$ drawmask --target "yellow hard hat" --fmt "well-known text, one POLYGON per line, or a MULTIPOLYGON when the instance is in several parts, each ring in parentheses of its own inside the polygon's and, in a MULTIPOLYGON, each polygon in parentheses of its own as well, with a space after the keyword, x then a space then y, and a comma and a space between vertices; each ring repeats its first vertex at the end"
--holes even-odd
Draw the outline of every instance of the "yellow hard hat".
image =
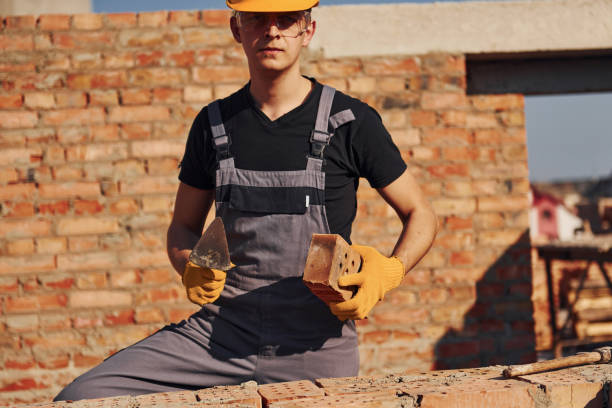
POLYGON ((227 7, 237 11, 254 12, 286 12, 307 10, 318 5, 319 1, 317 0, 226 0, 227 7))

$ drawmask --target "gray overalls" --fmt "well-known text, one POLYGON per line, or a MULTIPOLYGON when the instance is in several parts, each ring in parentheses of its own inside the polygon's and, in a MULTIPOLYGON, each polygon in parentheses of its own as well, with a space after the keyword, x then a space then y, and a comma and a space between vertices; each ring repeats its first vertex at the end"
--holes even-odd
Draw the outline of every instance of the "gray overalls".
POLYGON ((218 385, 238 384, 250 380, 262 383, 357 375, 359 363, 355 326, 353 321, 341 322, 330 312, 328 307, 309 291, 301 280, 312 233, 330 233, 325 212, 325 175, 322 169, 324 149, 337 127, 355 118, 349 109, 329 117, 335 89, 323 86, 315 127, 311 135, 311 150, 305 170, 289 171, 255 171, 235 168, 217 100, 209 105, 208 113, 219 166, 216 175, 216 209, 225 226, 232 263, 238 265, 228 271, 225 287, 219 299, 212 304, 208 304, 185 321, 167 326, 149 337, 121 351, 78 378, 57 396, 56 400, 91 398, 201 388, 218 385))

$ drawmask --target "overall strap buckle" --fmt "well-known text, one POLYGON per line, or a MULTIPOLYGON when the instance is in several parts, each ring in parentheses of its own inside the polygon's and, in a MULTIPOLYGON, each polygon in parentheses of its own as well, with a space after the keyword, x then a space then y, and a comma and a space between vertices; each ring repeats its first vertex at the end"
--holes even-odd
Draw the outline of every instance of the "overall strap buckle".
POLYGON ((324 85, 322 90, 314 129, 311 134, 310 141, 311 146, 310 153, 310 157, 322 160, 325 147, 329 144, 333 133, 328 132, 331 108, 335 92, 334 88, 324 85))
POLYGON ((230 158, 230 154, 229 147, 231 143, 230 137, 226 132, 225 127, 223 123, 218 100, 216 100, 208 105, 208 116, 210 124, 212 137, 213 137, 213 144, 216 151, 216 157, 218 162, 230 158))
POLYGON ((331 138, 334 134, 321 131, 314 129, 311 133, 310 139, 310 143, 311 147, 310 152, 311 156, 322 159, 324 150, 330 143, 331 138))

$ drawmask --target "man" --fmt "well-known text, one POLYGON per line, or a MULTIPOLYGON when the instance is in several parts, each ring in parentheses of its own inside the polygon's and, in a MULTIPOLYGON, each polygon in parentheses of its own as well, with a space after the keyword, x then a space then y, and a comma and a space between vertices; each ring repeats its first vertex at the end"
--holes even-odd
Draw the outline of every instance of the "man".
POLYGON ((238 92, 203 109, 193 122, 181 167, 174 214, 168 233, 168 255, 175 269, 180 273, 189 299, 203 308, 185 321, 171 325, 115 355, 77 379, 55 398, 61 400, 203 388, 254 380, 261 383, 357 375, 359 363, 354 319, 363 319, 386 292, 399 285, 403 277, 429 249, 437 229, 436 217, 411 175, 376 112, 367 105, 300 74, 299 54, 315 34, 316 24, 309 15, 318 0, 226 0, 234 12, 229 25, 236 41, 242 45, 248 62, 250 82, 238 92), (404 226, 391 257, 382 256, 375 248, 353 245, 363 258, 360 273, 341 277, 340 285, 360 287, 352 299, 326 307, 301 281, 312 233, 340 233, 348 242, 356 210, 356 193, 359 177, 365 177, 398 214, 404 226), (198 240, 213 201, 226 229, 233 268, 226 272, 204 268, 188 262, 189 253, 198 240))

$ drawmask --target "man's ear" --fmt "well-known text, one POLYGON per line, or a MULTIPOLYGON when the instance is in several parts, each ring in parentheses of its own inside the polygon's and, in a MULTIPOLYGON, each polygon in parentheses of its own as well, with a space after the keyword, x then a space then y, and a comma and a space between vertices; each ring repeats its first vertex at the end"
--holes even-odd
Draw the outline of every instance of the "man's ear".
POLYGON ((234 38, 236 42, 241 43, 241 41, 239 29, 237 20, 235 16, 232 16, 230 20, 230 27, 234 38))
POLYGON ((302 40, 302 46, 304 47, 308 46, 313 37, 316 30, 316 21, 313 20, 308 27, 304 33, 302 40))

